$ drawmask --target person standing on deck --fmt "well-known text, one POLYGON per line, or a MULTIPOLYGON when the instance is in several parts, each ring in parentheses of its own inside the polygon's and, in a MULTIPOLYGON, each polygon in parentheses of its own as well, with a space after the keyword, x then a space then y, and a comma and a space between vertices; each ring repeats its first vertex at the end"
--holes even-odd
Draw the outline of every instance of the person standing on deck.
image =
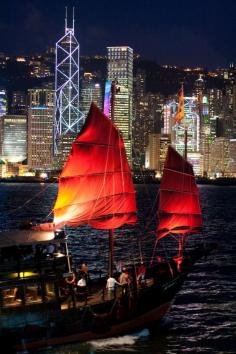
POLYGON ((114 277, 110 276, 107 280, 106 287, 108 294, 108 298, 109 300, 113 298, 114 298, 115 294, 116 285, 121 285, 114 277))
POLYGON ((123 268, 119 278, 119 282, 122 287, 123 287, 123 294, 126 294, 129 286, 130 286, 131 280, 129 274, 129 272, 125 269, 127 268, 123 268))
POLYGON ((81 270, 86 276, 87 278, 88 274, 88 267, 86 263, 87 262, 82 262, 81 266, 81 270))

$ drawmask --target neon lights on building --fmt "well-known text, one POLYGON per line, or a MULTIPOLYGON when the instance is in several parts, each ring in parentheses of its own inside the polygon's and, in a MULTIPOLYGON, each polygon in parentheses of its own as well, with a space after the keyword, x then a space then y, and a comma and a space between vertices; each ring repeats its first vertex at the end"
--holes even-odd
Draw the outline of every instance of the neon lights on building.
MULTIPOLYGON (((80 112, 79 107, 79 44, 74 34, 74 8, 73 11, 73 24, 70 29, 67 25, 67 14, 66 12, 65 27, 65 34, 56 44, 56 61, 55 84, 55 120, 54 143, 54 153, 60 153, 60 140, 68 140, 68 136, 75 137, 80 130, 84 121, 84 114, 80 112)), ((66 159, 65 155, 64 159, 66 159)))
POLYGON ((115 47, 107 47, 108 55, 108 80, 116 80, 118 84, 119 88, 119 92, 115 95, 114 114, 114 119, 115 123, 121 131, 123 136, 126 152, 128 159, 129 163, 132 163, 132 151, 131 147, 132 139, 132 126, 133 104, 133 49, 129 47, 125 46, 119 46, 115 47))
POLYGON ((187 126, 188 133, 188 137, 187 148, 188 152, 199 152, 200 148, 200 119, 198 105, 198 101, 196 97, 184 97, 184 118, 181 123, 175 126, 175 144, 176 148, 179 153, 183 154, 184 150, 184 134, 185 126, 187 126))
POLYGON ((111 90, 111 80, 107 80, 105 86, 104 103, 104 113, 108 118, 109 116, 110 110, 110 106, 111 90))
POLYGON ((4 90, 0 90, 0 116, 2 116, 6 114, 7 112, 7 104, 6 91, 4 90))
POLYGON ((1 118, 2 122, 2 152, 3 158, 10 162, 14 163, 17 162, 21 162, 26 159, 27 153, 27 117, 24 115, 6 115, 1 118))
POLYGON ((52 140, 53 132, 53 101, 54 93, 52 89, 30 89, 29 92, 28 123, 28 164, 31 169, 36 170, 41 170, 50 169, 52 166, 53 138, 52 140))

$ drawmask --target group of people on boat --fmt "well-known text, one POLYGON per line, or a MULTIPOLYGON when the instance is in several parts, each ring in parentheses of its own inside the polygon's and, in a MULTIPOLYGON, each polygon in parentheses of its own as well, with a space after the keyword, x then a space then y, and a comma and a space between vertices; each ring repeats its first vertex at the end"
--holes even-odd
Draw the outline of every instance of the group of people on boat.
POLYGON ((120 272, 118 272, 116 276, 109 276, 107 280, 106 287, 107 292, 108 290, 108 297, 110 298, 114 296, 115 291, 116 287, 121 287, 122 289, 122 294, 125 295, 129 292, 131 287, 135 285, 135 287, 137 287, 142 288, 146 286, 146 266, 145 266, 143 261, 141 261, 139 266, 136 267, 132 273, 125 267, 122 268, 120 272))
POLYGON ((146 267, 142 259, 138 265, 131 269, 124 266, 119 269, 117 268, 115 273, 104 278, 100 278, 101 280, 99 287, 95 287, 89 276, 88 267, 86 262, 82 262, 79 267, 75 266, 72 273, 65 280, 65 294, 67 294, 67 302, 69 303, 79 301, 87 301, 89 295, 93 296, 93 294, 99 289, 103 295, 103 299, 111 300, 119 296, 123 296, 131 294, 135 289, 142 290, 148 286, 148 279, 158 279, 161 281, 168 278, 171 279, 179 272, 179 268, 175 258, 168 262, 164 262, 162 258, 158 256, 156 261, 156 265, 151 267, 146 267))
POLYGON ((106 285, 106 289, 108 293, 108 298, 110 299, 114 297, 115 293, 116 286, 121 286, 123 290, 123 294, 125 294, 131 283, 131 278, 129 273, 127 269, 125 268, 123 268, 118 278, 118 280, 113 276, 109 276, 107 279, 106 285))
MULTIPOLYGON (((144 286, 145 280, 146 267, 142 261, 137 268, 135 272, 131 272, 128 268, 122 267, 120 271, 106 277, 105 282, 101 281, 100 286, 100 290, 103 295, 103 298, 110 300, 117 296, 117 289, 119 292, 120 296, 124 295, 128 295, 136 282, 136 286, 144 286)), ((73 272, 65 279, 64 288, 64 293, 67 297, 68 307, 71 307, 71 302, 82 301, 87 301, 87 297, 93 292, 94 285, 89 276, 88 267, 86 262, 82 262, 79 267, 74 267, 73 272)))
POLYGON ((87 263, 83 261, 79 267, 75 267, 75 269, 73 269, 72 273, 68 275, 65 279, 64 284, 62 284, 61 288, 62 296, 65 296, 69 307, 71 306, 71 302, 75 302, 77 300, 86 300, 88 293, 88 289, 90 280, 89 275, 87 263))

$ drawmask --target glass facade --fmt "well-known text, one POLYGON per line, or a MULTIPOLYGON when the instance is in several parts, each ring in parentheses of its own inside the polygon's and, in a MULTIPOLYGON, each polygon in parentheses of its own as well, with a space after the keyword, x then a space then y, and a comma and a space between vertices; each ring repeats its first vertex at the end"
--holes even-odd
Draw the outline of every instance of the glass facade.
POLYGON ((84 79, 82 80, 80 94, 81 92, 80 107, 81 111, 83 112, 86 117, 88 113, 90 108, 91 103, 94 102, 98 107, 98 108, 102 109, 102 89, 100 83, 96 82, 96 81, 91 73, 85 73, 84 75, 84 79))
POLYGON ((182 154, 184 153, 184 135, 185 127, 187 127, 188 140, 187 141, 187 152, 200 152, 200 118, 199 114, 198 101, 196 97, 184 97, 184 118, 179 124, 175 126, 175 146, 178 152, 182 154))
POLYGON ((6 91, 4 90, 0 90, 0 117, 6 114, 7 112, 7 102, 6 91))
POLYGON ((35 170, 43 170, 52 168, 53 144, 53 116, 54 110, 53 106, 54 98, 54 94, 53 90, 47 89, 33 89, 29 91, 29 100, 30 102, 28 112, 28 163, 29 167, 35 170))
POLYGON ((23 115, 6 115, 1 117, 2 121, 2 152, 3 158, 10 162, 21 162, 26 159, 27 155, 27 117, 23 115))
POLYGON ((70 151, 71 143, 79 132, 84 122, 84 116, 79 109, 79 44, 74 34, 74 24, 72 29, 65 27, 65 34, 56 44, 56 61, 55 84, 55 118, 54 141, 54 152, 57 156, 57 163, 59 168, 61 168, 68 157, 62 149, 64 148, 65 142, 69 141, 69 145, 66 149, 66 151, 70 151), (65 140, 64 136, 68 136, 65 140))
POLYGON ((132 142, 132 133, 133 99, 133 49, 129 47, 123 46, 118 47, 108 47, 108 80, 112 81, 116 79, 119 90, 115 97, 114 118, 115 122, 122 133, 126 150, 127 157, 131 165, 132 161, 132 150, 131 146, 132 142))

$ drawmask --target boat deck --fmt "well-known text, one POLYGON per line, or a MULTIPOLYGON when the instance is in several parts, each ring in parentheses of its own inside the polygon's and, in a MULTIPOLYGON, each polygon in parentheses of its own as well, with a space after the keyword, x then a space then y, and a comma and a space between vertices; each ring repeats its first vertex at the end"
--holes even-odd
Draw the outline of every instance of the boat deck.
MULTIPOLYGON (((106 289, 102 289, 94 293, 86 295, 85 293, 80 295, 76 296, 74 300, 76 309, 77 308, 83 307, 86 305, 92 305, 101 304, 102 301, 106 302, 110 300, 123 298, 124 294, 125 288, 121 286, 118 286, 115 291, 116 292, 109 293, 106 289)), ((61 305, 61 310, 65 310, 69 309, 73 307, 73 299, 69 296, 61 305)), ((145 280, 145 287, 150 287, 152 286, 154 281, 153 278, 150 278, 145 280)), ((138 286, 138 290, 140 290, 144 287, 138 286)))

